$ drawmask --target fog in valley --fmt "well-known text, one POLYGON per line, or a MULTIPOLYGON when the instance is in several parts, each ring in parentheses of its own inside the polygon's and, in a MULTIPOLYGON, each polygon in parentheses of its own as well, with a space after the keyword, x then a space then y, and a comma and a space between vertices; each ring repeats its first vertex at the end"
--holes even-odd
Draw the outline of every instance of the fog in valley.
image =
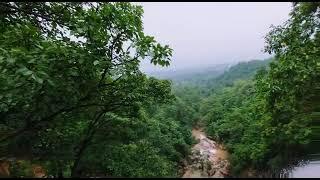
POLYGON ((143 6, 144 10, 143 20, 145 33, 155 36, 156 40, 164 44, 168 44, 174 50, 172 58, 172 64, 168 67, 158 67, 153 65, 148 61, 142 61, 141 66, 142 70, 149 74, 166 74, 175 71, 197 71, 217 65, 228 64, 234 64, 240 61, 247 61, 255 59, 264 59, 271 56, 263 52, 264 44, 265 46, 264 37, 269 30, 271 25, 280 25, 288 18, 292 5, 288 2, 274 3, 276 2, 248 2, 244 3, 228 2, 207 2, 203 3, 185 2, 181 3, 169 2, 158 2, 154 3, 144 2, 137 3, 143 6))

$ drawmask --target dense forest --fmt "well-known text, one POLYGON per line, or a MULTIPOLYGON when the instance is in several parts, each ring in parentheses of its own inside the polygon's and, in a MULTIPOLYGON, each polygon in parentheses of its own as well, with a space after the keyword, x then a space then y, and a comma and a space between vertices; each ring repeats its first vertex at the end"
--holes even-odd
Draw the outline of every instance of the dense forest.
POLYGON ((25 2, 0 2, 0 23, 0 158, 1 163, 10 162, 10 174, 0 175, 12 177, 33 177, 32 167, 36 165, 45 169, 46 176, 61 177, 181 177, 180 169, 190 152, 190 148, 195 142, 191 135, 192 128, 197 124, 203 126, 207 134, 217 141, 225 145, 230 154, 232 176, 238 177, 244 171, 251 169, 258 173, 276 177, 284 167, 295 163, 301 157, 312 149, 319 138, 320 86, 320 20, 320 3, 294 3, 290 18, 283 25, 275 27, 265 36, 266 45, 265 51, 274 55, 271 59, 242 62, 232 66, 222 65, 206 69, 198 73, 184 73, 167 76, 147 75, 140 70, 139 65, 141 61, 149 61, 157 66, 169 66, 174 49, 156 42, 155 38, 144 33, 142 20, 143 10, 141 6, 128 3, 41 2, 37 3, 25 2))
POLYGON ((200 103, 200 113, 208 134, 225 144, 230 152, 233 173, 237 175, 245 169, 250 168, 268 176, 278 176, 282 168, 295 163, 297 159, 308 152, 317 152, 319 136, 320 84, 320 65, 319 58, 320 52, 319 15, 319 3, 296 3, 291 13, 291 17, 284 25, 274 28, 266 37, 267 46, 264 48, 267 52, 276 54, 273 60, 264 61, 269 65, 255 72, 251 70, 258 67, 254 62, 249 66, 243 65, 232 67, 230 73, 206 85, 217 83, 219 87, 200 103), (255 75, 250 79, 245 76, 255 75))

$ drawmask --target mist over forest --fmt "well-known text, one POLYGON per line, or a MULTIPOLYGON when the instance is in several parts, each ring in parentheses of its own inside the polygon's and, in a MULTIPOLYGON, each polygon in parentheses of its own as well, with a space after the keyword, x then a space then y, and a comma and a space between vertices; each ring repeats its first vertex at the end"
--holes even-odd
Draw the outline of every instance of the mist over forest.
POLYGON ((161 177, 190 178, 194 177, 227 178, 254 177, 265 178, 320 177, 320 125, 320 33, 320 2, 270 3, 263 4, 251 3, 183 3, 109 2, 0 2, 0 177, 23 178, 37 177, 41 178, 120 177, 161 177))

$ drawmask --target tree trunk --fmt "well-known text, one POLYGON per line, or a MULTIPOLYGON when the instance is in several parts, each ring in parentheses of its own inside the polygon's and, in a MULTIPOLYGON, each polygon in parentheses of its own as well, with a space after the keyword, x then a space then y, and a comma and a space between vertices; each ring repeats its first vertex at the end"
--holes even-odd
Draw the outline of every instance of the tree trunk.
POLYGON ((58 176, 59 180, 61 178, 63 178, 63 170, 62 163, 59 159, 58 161, 58 176))
POLYGON ((79 149, 75 156, 75 160, 73 165, 71 169, 71 177, 79 177, 81 176, 81 172, 79 168, 79 166, 81 158, 82 157, 84 152, 88 146, 93 137, 95 133, 95 125, 104 113, 104 111, 97 113, 97 116, 94 121, 92 121, 90 125, 87 133, 85 138, 80 145, 79 149))
POLYGON ((81 175, 81 173, 79 169, 79 165, 80 161, 85 149, 86 149, 88 142, 88 140, 85 140, 82 144, 77 154, 76 154, 74 163, 71 169, 71 177, 80 177, 81 175))

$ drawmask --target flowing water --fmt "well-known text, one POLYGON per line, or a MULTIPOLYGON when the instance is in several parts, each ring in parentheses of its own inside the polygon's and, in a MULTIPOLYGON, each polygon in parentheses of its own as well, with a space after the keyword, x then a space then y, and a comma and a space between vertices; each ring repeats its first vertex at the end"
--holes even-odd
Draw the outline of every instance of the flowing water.
POLYGON ((184 173, 183 178, 194 178, 215 177, 225 177, 229 175, 229 171, 228 153, 224 150, 223 146, 208 138, 204 132, 200 129, 195 128, 191 131, 193 136, 197 141, 198 143, 192 147, 192 151, 190 156, 186 167, 184 173))
POLYGON ((308 153, 307 154, 298 165, 294 167, 289 170, 285 171, 285 173, 281 175, 284 177, 293 178, 320 178, 320 152, 319 154, 320 148, 320 141, 318 140, 313 140, 309 145, 307 149, 308 153))
POLYGON ((281 174, 281 177, 286 178, 320 178, 320 154, 310 154, 298 165, 289 170, 283 172, 285 173, 281 174))
POLYGON ((310 162, 306 165, 298 167, 295 168, 289 175, 290 178, 320 178, 320 160, 316 161, 312 161, 310 162))
MULTIPOLYGON (((225 151, 222 145, 218 143, 207 137, 203 130, 195 127, 192 131, 192 135, 197 142, 192 148, 192 150, 185 168, 184 169, 183 178, 194 178, 223 177, 228 177, 230 165, 228 159, 229 155, 227 151, 225 151)), ((306 156, 295 166, 289 169, 284 169, 282 173, 280 174, 280 178, 320 178, 320 142, 317 141, 317 143, 313 143, 309 148, 310 150, 307 156, 306 156)))

